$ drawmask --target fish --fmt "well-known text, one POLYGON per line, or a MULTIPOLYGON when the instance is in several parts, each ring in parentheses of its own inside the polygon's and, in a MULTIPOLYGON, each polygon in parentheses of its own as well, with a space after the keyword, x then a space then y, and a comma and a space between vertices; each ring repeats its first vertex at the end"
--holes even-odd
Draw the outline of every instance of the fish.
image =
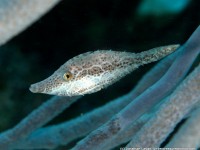
POLYGON ((75 96, 89 94, 94 93, 111 85, 119 80, 139 67, 146 64, 157 61, 170 54, 176 50, 180 45, 178 44, 171 44, 173 45, 162 46, 138 53, 126 52, 122 51, 104 50, 91 51, 81 54, 70 59, 58 68, 52 75, 45 79, 30 86, 29 90, 34 93, 40 93, 61 96, 75 96))

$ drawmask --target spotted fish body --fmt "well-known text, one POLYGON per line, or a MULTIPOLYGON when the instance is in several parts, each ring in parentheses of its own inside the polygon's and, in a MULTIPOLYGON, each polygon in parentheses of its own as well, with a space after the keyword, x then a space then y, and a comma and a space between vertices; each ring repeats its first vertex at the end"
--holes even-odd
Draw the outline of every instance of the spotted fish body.
POLYGON ((88 94, 96 92, 114 83, 140 66, 146 64, 156 61, 171 53, 177 49, 180 45, 167 45, 169 46, 158 47, 144 52, 138 53, 122 52, 107 50, 100 50, 92 52, 88 52, 79 55, 69 60, 65 63, 48 78, 40 82, 31 85, 30 90, 34 93, 42 93, 61 96, 72 96, 88 94))

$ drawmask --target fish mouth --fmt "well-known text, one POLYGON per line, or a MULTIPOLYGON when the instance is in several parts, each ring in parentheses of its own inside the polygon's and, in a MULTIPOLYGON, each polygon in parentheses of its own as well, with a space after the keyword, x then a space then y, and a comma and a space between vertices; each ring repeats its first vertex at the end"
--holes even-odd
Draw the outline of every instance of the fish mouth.
POLYGON ((29 90, 33 93, 44 93, 45 91, 45 87, 43 86, 41 86, 40 82, 38 83, 32 84, 29 88, 29 90))
POLYGON ((29 88, 29 90, 33 93, 37 93, 37 89, 35 85, 33 83, 29 88))

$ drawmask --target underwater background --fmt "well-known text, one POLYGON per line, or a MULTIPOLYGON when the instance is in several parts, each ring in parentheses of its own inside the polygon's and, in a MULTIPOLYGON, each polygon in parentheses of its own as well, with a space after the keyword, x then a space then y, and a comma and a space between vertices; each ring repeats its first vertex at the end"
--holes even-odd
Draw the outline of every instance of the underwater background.
MULTIPOLYGON (((158 7, 159 0, 153 0, 150 9, 145 5, 145 0, 103 0, 99 1, 89 0, 63 0, 58 4, 53 9, 24 31, 5 44, 0 47, 0 126, 0 130, 3 131, 12 127, 33 110, 40 105, 51 96, 40 94, 34 94, 29 91, 30 84, 40 81, 51 75, 57 68, 69 59, 79 54, 89 51, 108 49, 123 51, 138 52, 144 51, 156 47, 171 44, 183 44, 200 23, 200 1, 196 0, 184 0, 170 1, 162 7, 158 7)), ((155 63, 153 63, 142 67, 115 84, 99 92, 89 95, 85 95, 81 100, 76 102, 68 109, 48 124, 55 124, 73 118, 104 104, 112 99, 123 95, 131 90, 144 73, 148 71, 155 63)))

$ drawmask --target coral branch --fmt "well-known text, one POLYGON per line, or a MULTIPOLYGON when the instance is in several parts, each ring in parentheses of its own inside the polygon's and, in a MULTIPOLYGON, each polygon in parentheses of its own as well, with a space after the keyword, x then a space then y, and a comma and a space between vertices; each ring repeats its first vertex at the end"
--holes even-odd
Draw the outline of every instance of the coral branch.
MULTIPOLYGON (((200 101, 200 91, 199 93, 200 87, 200 64, 181 84, 165 102, 161 105, 159 109, 156 113, 153 118, 151 118, 147 124, 143 127, 133 139, 127 146, 128 147, 138 147, 142 148, 149 147, 159 147, 160 145, 173 130, 176 124, 182 120, 200 101)), ((196 145, 192 145, 192 147, 196 147, 196 145)))
POLYGON ((20 1, 12 0, 0 0, 0 45, 4 44, 5 43, 13 37, 20 33, 20 32, 24 30, 34 22, 47 12, 61 0, 33 0, 35 1, 27 0, 18 0, 20 1))
POLYGON ((55 96, 42 105, 25 118, 17 125, 13 128, 5 132, 0 134, 0 149, 4 149, 5 150, 9 148, 28 136, 35 130, 42 126, 59 114, 65 109, 68 107, 80 97, 57 97, 55 96))
MULTIPOLYGON (((200 147, 200 132, 199 128, 200 120, 200 108, 199 108, 194 112, 193 111, 192 115, 180 129, 179 129, 178 133, 175 134, 173 138, 170 142, 166 147, 170 147, 189 148, 193 147, 196 148, 200 147)), ((199 96, 199 100, 200 102, 200 98, 199 96)))
POLYGON ((133 136, 134 135, 142 128, 144 124, 148 121, 152 114, 150 113, 144 115, 134 122, 125 130, 113 138, 110 142, 105 145, 104 146, 102 149, 111 149, 122 144, 127 142, 131 140, 133 136))
POLYGON ((160 100, 169 94, 169 92, 173 90, 180 81, 184 78, 193 62, 199 53, 200 49, 199 43, 200 31, 200 26, 193 34, 189 40, 180 48, 181 52, 181 54, 180 54, 167 72, 160 80, 138 97, 125 108, 121 111, 109 121, 105 124, 90 134, 84 139, 79 142, 74 148, 74 150, 83 149, 101 149, 105 144, 109 142, 119 133, 127 128, 134 121, 143 114, 154 106, 160 100))

